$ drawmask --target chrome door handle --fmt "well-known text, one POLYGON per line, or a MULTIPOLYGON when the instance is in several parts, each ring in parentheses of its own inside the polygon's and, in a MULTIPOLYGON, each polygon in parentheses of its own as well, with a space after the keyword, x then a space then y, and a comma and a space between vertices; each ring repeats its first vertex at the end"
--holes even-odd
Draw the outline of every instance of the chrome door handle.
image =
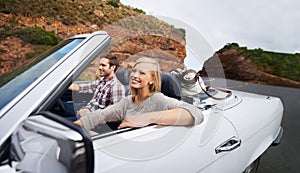
POLYGON ((221 144, 217 147, 216 148, 215 150, 216 154, 221 153, 219 152, 224 152, 233 150, 240 146, 241 144, 241 140, 234 136, 235 137, 232 137, 221 144))

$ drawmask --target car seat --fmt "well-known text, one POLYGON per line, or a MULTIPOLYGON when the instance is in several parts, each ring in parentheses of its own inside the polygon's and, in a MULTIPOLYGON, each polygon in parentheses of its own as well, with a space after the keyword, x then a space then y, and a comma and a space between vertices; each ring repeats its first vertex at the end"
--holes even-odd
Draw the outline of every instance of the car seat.
POLYGON ((176 75, 168 73, 162 73, 161 76, 162 83, 161 86, 161 92, 165 95, 176 99, 181 100, 181 94, 182 96, 180 83, 176 75))
POLYGON ((125 95, 126 97, 129 93, 129 83, 130 71, 126 69, 118 68, 117 73, 116 71, 116 76, 121 83, 125 86, 125 95))

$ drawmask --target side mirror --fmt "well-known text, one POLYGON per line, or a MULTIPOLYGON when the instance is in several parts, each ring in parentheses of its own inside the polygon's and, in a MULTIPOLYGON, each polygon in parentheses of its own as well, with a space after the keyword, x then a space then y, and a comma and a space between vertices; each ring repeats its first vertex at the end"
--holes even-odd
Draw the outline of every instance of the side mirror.
POLYGON ((47 112, 42 115, 31 116, 21 123, 11 137, 11 147, 10 151, 11 165, 21 172, 41 172, 46 173, 61 172, 59 173, 68 172, 73 172, 77 173, 86 172, 93 172, 94 166, 94 155, 92 142, 87 134, 84 130, 65 120, 51 113, 47 112))

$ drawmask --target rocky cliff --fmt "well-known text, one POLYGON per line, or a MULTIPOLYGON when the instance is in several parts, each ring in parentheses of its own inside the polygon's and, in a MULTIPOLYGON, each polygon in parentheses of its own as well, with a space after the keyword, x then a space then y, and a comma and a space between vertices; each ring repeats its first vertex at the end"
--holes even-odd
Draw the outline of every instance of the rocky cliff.
POLYGON ((280 86, 300 88, 300 82, 295 81, 285 78, 276 76, 265 72, 261 70, 258 66, 251 62, 250 58, 240 55, 236 49, 231 49, 227 50, 220 50, 215 53, 214 56, 207 60, 204 64, 203 70, 201 72, 201 76, 210 77, 218 77, 236 80, 254 83, 280 86))

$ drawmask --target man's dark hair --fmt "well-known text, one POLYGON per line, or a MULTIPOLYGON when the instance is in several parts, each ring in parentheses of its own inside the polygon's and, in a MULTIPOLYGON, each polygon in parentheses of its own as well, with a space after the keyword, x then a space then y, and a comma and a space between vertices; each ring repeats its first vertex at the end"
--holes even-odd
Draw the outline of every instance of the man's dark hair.
POLYGON ((105 58, 109 59, 109 62, 110 66, 111 66, 115 65, 116 67, 114 70, 114 72, 116 72, 119 66, 119 61, 116 55, 111 55, 113 56, 106 56, 105 58))

